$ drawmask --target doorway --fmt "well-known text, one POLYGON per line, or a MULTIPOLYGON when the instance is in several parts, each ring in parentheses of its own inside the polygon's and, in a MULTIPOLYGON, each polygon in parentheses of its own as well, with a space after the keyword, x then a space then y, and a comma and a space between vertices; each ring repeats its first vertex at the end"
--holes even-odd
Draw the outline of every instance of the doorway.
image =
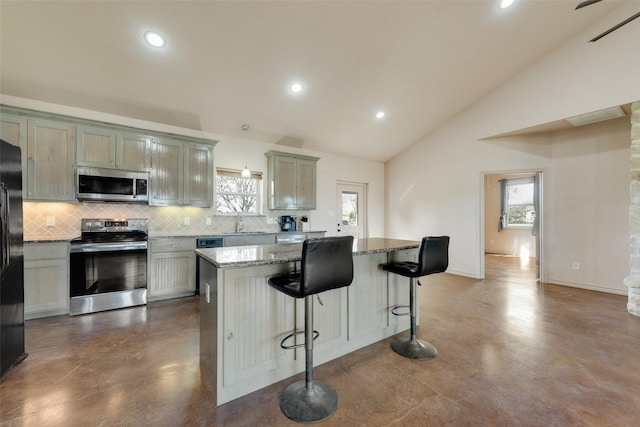
POLYGON ((345 234, 354 236, 354 238, 367 238, 366 188, 366 183, 338 182, 337 183, 337 199, 336 204, 338 215, 337 214, 336 231, 339 234, 345 234))
POLYGON ((482 228, 481 249, 481 277, 485 277, 487 256, 499 256, 519 258, 523 265, 527 263, 532 263, 536 281, 544 282, 543 225, 544 216, 543 201, 543 170, 523 170, 521 171, 512 171, 483 173, 481 178, 482 184, 482 203, 481 210, 484 223, 482 228), (522 195, 528 193, 528 198, 522 195))

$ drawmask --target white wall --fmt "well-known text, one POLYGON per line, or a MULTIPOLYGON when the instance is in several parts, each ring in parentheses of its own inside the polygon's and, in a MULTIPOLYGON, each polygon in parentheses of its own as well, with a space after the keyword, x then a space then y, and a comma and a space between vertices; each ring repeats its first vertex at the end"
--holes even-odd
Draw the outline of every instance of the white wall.
POLYGON ((629 184, 630 128, 629 118, 627 117, 560 133, 550 136, 553 154, 547 182, 545 219, 547 232, 545 238, 547 250, 546 265, 549 282, 563 284, 578 284, 582 287, 626 294, 627 290, 622 281, 630 273, 629 240, 629 184), (571 266, 574 261, 580 262, 580 270, 574 270, 571 266))
POLYGON ((319 157, 317 165, 317 209, 310 212, 309 218, 312 230, 325 230, 328 236, 340 234, 336 231, 336 216, 338 211, 336 205, 336 185, 338 181, 367 183, 368 237, 380 237, 384 235, 384 163, 338 155, 271 144, 253 140, 228 137, 223 137, 214 150, 215 162, 216 166, 242 169, 246 162, 249 169, 256 171, 263 171, 266 178, 267 160, 264 153, 270 150, 282 151, 319 157))
MULTIPOLYGON (((595 43, 587 43, 590 34, 598 34, 597 28, 608 25, 611 19, 619 21, 637 11, 630 4, 622 4, 605 23, 601 22, 549 54, 387 163, 385 205, 387 214, 386 237, 415 238, 425 235, 451 235, 449 272, 481 278, 484 271, 482 263, 483 244, 482 173, 522 170, 541 170, 545 172, 545 209, 551 209, 551 215, 545 215, 543 256, 547 263, 542 276, 578 286, 593 287, 622 293, 622 280, 629 270, 628 216, 618 214, 628 206, 628 179, 615 178, 616 191, 607 190, 600 184, 583 186, 582 198, 593 205, 600 198, 605 198, 610 206, 616 206, 617 223, 607 223, 606 236, 596 232, 592 239, 584 240, 584 233, 593 233, 604 226, 601 210, 594 211, 576 228, 549 218, 558 212, 558 201, 568 196, 567 188, 573 186, 569 178, 580 158, 572 159, 572 147, 564 135, 554 139, 549 136, 511 137, 484 139, 489 136, 553 121, 615 105, 622 105, 640 98, 638 79, 640 57, 637 53, 637 42, 640 38, 640 25, 631 24, 595 43), (551 261, 560 251, 588 260, 580 275, 567 273, 566 260, 551 261)), ((628 174, 629 158, 622 145, 630 146, 629 134, 617 128, 614 132, 619 140, 593 152, 588 158, 590 165, 601 174, 628 174)))

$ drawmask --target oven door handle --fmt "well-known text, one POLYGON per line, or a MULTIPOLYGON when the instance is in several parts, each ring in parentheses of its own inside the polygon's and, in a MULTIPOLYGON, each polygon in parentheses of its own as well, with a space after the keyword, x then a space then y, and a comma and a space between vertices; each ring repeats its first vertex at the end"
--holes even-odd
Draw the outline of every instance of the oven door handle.
POLYGON ((119 242, 102 244, 89 243, 71 244, 70 247, 70 253, 104 252, 106 252, 136 250, 143 250, 147 249, 147 241, 142 241, 140 242, 127 242, 117 243, 119 242))

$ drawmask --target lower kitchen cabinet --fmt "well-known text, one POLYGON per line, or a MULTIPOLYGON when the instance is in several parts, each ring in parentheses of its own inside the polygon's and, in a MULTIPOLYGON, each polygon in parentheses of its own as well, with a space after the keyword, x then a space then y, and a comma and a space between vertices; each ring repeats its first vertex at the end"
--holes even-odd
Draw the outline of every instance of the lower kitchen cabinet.
POLYGON ((50 243, 25 243, 24 248, 24 281, 25 303, 24 307, 26 320, 69 313, 69 302, 70 298, 69 287, 69 248, 67 242, 52 242, 50 243))
POLYGON ((240 246, 253 245, 274 244, 276 241, 274 234, 266 233, 264 234, 240 235, 226 235, 223 237, 224 241, 224 246, 240 246))
POLYGON ((225 387, 242 387, 243 383, 256 381, 256 378, 269 378, 274 371, 283 366, 294 366, 294 352, 285 350, 280 347, 280 340, 295 328, 294 317, 295 299, 287 296, 266 285, 268 278, 282 273, 282 267, 276 264, 250 268, 226 269, 219 272, 225 277, 218 281, 218 296, 224 309, 222 320, 219 326, 222 337, 218 341, 221 345, 224 359, 222 375, 222 382, 225 387))
POLYGON ((149 240, 148 279, 148 301, 194 295, 196 290, 195 281, 195 237, 186 237, 182 238, 158 238, 149 240))

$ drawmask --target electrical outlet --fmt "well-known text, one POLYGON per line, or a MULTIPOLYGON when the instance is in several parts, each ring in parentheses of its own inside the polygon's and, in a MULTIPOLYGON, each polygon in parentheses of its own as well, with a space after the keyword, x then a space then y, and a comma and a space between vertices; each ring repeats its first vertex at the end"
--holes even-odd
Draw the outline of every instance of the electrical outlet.
POLYGON ((572 264, 572 268, 575 270, 580 270, 580 262, 577 261, 573 261, 572 264))
POLYGON ((185 226, 189 226, 191 224, 191 220, 190 217, 184 217, 184 224, 185 226))
POLYGON ((271 225, 275 224, 275 219, 272 217, 267 217, 267 225, 271 225))
POLYGON ((56 224, 56 217, 54 216, 47 216, 46 219, 46 226, 49 227, 54 227, 56 224))
POLYGON ((206 225, 212 225, 212 218, 209 216, 207 216, 206 219, 206 225))

